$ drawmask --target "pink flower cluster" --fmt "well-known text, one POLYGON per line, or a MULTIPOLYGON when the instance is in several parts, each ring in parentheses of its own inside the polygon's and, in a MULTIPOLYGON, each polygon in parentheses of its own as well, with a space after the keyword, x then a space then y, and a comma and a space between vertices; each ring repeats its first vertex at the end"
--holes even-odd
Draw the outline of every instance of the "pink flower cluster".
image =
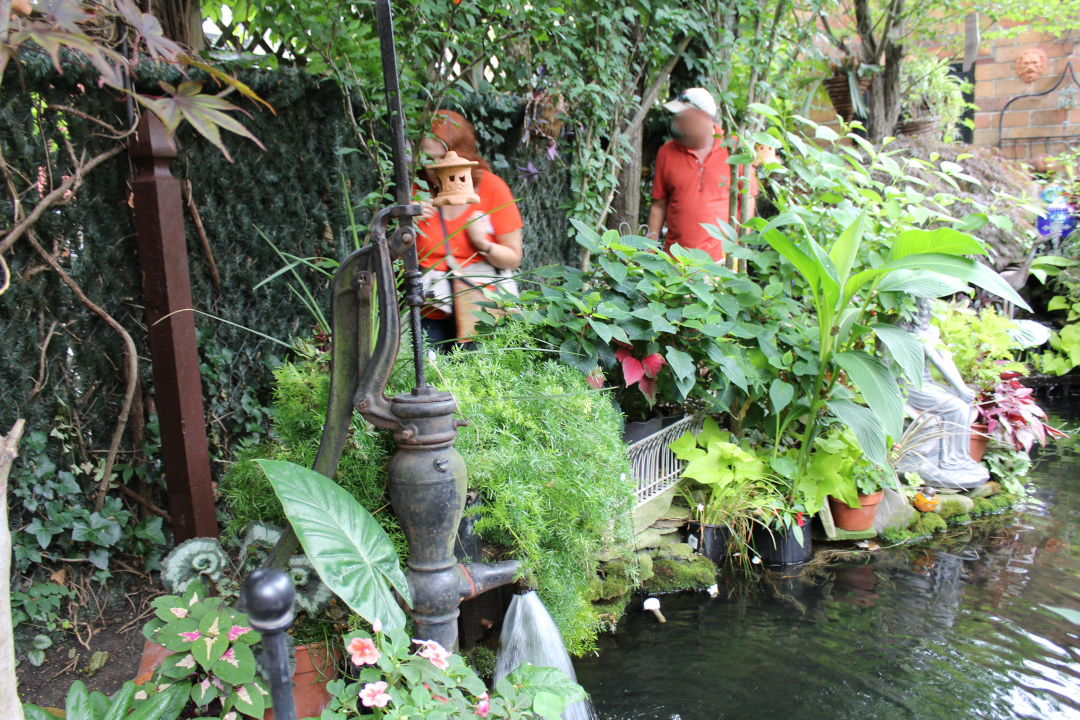
POLYGON ((358 666, 368 664, 374 664, 381 658, 381 654, 371 639, 357 637, 350 641, 345 650, 350 653, 353 664, 358 666))
POLYGON ((490 710, 490 705, 489 696, 486 692, 478 697, 478 702, 475 708, 475 713, 482 718, 486 718, 490 710))
POLYGON ((378 682, 366 684, 359 693, 360 700, 365 707, 384 707, 390 702, 391 697, 386 691, 388 687, 386 681, 378 681, 378 682))
POLYGON ((442 670, 447 669, 449 665, 448 658, 452 654, 435 641, 413 640, 413 643, 420 645, 422 649, 418 652, 419 656, 429 660, 436 667, 442 670))

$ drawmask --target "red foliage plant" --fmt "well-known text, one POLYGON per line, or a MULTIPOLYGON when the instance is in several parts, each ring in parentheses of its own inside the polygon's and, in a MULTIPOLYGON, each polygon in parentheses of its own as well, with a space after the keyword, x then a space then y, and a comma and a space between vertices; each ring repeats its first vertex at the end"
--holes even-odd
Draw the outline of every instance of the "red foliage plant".
POLYGON ((1010 371, 1001 373, 999 383, 988 393, 984 393, 977 406, 979 414, 988 427, 988 433, 997 437, 1017 450, 1029 451, 1037 439, 1044 448, 1048 437, 1067 437, 1066 433, 1052 427, 1045 422, 1046 413, 1032 398, 1033 390, 1019 382, 1020 372, 1010 371))

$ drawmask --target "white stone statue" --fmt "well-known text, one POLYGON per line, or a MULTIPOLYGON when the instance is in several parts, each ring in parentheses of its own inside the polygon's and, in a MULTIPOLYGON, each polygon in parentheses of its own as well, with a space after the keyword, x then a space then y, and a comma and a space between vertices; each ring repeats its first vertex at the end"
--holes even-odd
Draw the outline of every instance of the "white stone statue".
POLYGON ((970 457, 970 433, 976 414, 973 404, 976 396, 960 375, 949 351, 942 346, 938 329, 931 324, 930 301, 920 299, 916 316, 908 329, 922 342, 927 363, 923 375, 923 386, 920 391, 909 385, 906 409, 917 427, 909 441, 912 449, 904 454, 896 468, 898 472, 917 472, 927 485, 934 487, 967 490, 988 482, 989 471, 970 457), (931 363, 949 385, 934 381, 930 369, 931 363))

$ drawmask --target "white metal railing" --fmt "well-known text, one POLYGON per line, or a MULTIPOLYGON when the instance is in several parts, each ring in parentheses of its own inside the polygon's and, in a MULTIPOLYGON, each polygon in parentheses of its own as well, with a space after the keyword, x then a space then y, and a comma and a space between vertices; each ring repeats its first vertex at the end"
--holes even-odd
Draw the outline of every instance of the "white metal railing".
POLYGON ((633 476, 636 486, 635 495, 636 499, 635 508, 639 507, 653 498, 667 490, 677 482, 684 468, 683 461, 678 460, 668 446, 675 440, 689 430, 696 434, 700 432, 703 426, 705 414, 689 415, 658 432, 632 444, 628 448, 633 476))

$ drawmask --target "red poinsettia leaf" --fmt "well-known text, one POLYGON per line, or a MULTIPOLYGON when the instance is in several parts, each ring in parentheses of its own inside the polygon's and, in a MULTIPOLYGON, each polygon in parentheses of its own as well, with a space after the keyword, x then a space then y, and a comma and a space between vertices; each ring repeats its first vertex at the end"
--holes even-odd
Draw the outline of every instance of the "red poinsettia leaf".
POLYGON ((655 378, 660 369, 667 363, 664 357, 658 353, 654 353, 641 360, 646 377, 655 378))
POLYGON ((649 402, 650 407, 656 403, 656 397, 657 387, 655 378, 651 378, 643 376, 640 380, 639 387, 649 402))
POLYGON ((625 357, 621 360, 625 386, 629 387, 638 382, 644 377, 644 369, 640 361, 631 357, 625 357))

